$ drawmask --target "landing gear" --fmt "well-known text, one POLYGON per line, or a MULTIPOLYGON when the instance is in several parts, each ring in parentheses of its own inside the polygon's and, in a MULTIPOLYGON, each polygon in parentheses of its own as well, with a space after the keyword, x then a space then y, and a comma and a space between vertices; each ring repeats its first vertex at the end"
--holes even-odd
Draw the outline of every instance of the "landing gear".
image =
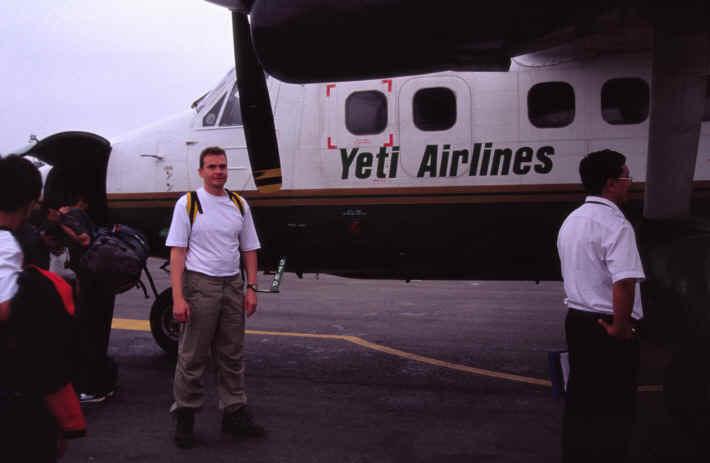
POLYGON ((180 324, 173 319, 173 307, 172 290, 169 288, 159 294, 151 308, 150 319, 150 325, 152 334, 158 345, 167 353, 172 356, 176 356, 177 354, 180 324))

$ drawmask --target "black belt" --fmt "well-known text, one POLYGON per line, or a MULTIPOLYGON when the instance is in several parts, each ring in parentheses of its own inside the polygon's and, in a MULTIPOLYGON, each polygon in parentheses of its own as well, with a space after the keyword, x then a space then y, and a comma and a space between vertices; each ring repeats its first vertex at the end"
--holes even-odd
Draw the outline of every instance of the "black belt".
MULTIPOLYGON (((597 312, 585 311, 573 308, 569 308, 570 313, 579 318, 587 318, 595 321, 601 319, 610 324, 614 323, 613 322, 613 315, 611 314, 597 312)), ((639 334, 641 323, 642 321, 631 318, 632 334, 635 336, 639 334)))

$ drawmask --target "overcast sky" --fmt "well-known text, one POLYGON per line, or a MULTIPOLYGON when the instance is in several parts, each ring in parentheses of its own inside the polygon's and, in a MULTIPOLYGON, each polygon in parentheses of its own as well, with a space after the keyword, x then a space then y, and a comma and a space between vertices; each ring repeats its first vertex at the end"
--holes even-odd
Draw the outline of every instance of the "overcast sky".
POLYGON ((42 138, 62 130, 80 130, 94 132, 109 139, 187 108, 192 102, 219 82, 226 72, 234 66, 230 15, 228 10, 202 0, 31 0, 22 2, 0 1, 0 147, 1 154, 26 145, 31 132, 42 138))

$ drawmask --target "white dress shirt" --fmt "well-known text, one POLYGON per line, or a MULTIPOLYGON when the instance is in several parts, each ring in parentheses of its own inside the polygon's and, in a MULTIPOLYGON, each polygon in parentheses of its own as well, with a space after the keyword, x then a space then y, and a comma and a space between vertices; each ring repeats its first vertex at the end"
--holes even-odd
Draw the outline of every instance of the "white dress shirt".
POLYGON ((579 310, 613 315, 612 292, 613 284, 623 279, 632 279, 636 280, 632 318, 638 320, 644 317, 638 283, 645 278, 633 228, 616 204, 602 197, 588 196, 583 204, 575 210, 565 219, 558 234, 557 245, 560 258, 567 306, 579 310))

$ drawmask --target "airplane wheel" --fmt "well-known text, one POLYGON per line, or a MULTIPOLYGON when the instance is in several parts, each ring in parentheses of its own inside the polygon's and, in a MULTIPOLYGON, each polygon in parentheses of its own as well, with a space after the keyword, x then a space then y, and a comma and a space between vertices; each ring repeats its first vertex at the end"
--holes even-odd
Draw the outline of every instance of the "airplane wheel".
POLYGON ((178 343, 180 324, 175 321, 172 313, 173 301, 171 287, 161 292, 151 308, 150 321, 151 332, 158 345, 169 354, 173 356, 177 356, 178 343))

